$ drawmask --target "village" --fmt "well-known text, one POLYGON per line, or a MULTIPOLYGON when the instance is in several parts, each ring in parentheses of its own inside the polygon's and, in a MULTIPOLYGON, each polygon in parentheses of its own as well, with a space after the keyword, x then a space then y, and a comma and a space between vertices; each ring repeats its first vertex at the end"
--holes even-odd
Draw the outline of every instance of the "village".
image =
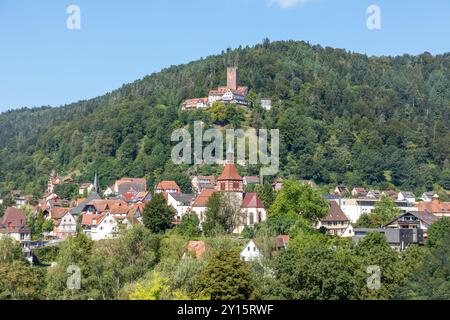
MULTIPOLYGON (((220 176, 191 176, 192 193, 183 193, 176 181, 161 181, 149 189, 145 178, 121 178, 101 192, 97 175, 93 181, 79 184, 79 199, 64 199, 55 193, 56 186, 71 182, 54 173, 50 175, 46 192, 36 206, 31 203, 32 196, 23 195, 17 189, 11 193, 15 203, 6 209, 0 221, 0 237, 9 236, 20 242, 22 249, 27 260, 33 263, 32 248, 41 246, 58 244, 80 232, 95 241, 113 239, 120 235, 120 230, 132 228, 136 225, 143 225, 143 212, 146 205, 151 205, 152 197, 160 193, 174 212, 172 223, 175 227, 182 222, 184 216, 195 212, 201 227, 204 222, 209 200, 215 193, 227 194, 235 206, 239 207, 240 213, 233 234, 240 237, 245 228, 251 228, 268 219, 268 210, 256 192, 245 192, 249 187, 258 185, 260 181, 258 176, 241 176, 234 162, 233 154, 228 154, 220 176), (39 236, 40 241, 32 241, 33 237, 27 223, 27 211, 35 215, 42 213, 51 228, 39 236)), ((401 251, 412 245, 424 245, 429 227, 443 217, 450 217, 450 202, 441 202, 438 195, 431 192, 426 192, 419 196, 409 191, 380 190, 366 189, 356 186, 350 189, 343 185, 337 185, 335 189, 323 195, 328 204, 328 213, 316 223, 315 228, 333 237, 349 238, 356 242, 370 232, 382 233, 393 249, 401 251), (377 228, 356 228, 355 224, 362 215, 371 213, 383 198, 390 198, 402 213, 388 223, 377 228)), ((253 261, 263 257, 253 239, 248 239, 240 254, 243 261, 253 261)), ((192 240, 186 246, 198 256, 205 250, 205 242, 192 240)), ((278 248, 285 248, 289 241, 289 235, 279 234, 276 239, 278 248)), ((276 194, 282 190, 284 180, 279 177, 272 183, 272 190, 276 194)))

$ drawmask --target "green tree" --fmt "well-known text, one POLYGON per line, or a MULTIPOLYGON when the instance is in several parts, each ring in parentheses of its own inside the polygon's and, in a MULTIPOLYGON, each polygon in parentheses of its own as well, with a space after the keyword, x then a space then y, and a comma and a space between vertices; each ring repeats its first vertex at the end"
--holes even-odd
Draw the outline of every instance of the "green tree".
POLYGON ((443 218, 436 222, 432 224, 428 230, 428 238, 427 245, 430 247, 434 247, 441 243, 441 242, 446 241, 450 238, 450 218, 446 217, 443 217, 443 218))
POLYGON ((284 181, 283 186, 269 210, 269 223, 273 226, 283 226, 277 228, 285 233, 296 224, 300 220, 308 221, 312 225, 321 218, 325 216, 328 210, 328 205, 326 201, 319 192, 312 189, 309 185, 291 181, 284 181))
POLYGON ((197 237, 201 235, 200 222, 196 213, 195 212, 191 212, 186 214, 182 217, 182 220, 178 228, 181 234, 189 238, 193 238, 197 237))
POLYGON ((145 205, 143 212, 143 219, 144 225, 154 233, 159 233, 164 232, 168 229, 172 228, 172 222, 175 216, 175 211, 169 206, 168 206, 164 197, 161 193, 154 195, 150 201, 145 205))
POLYGON ((21 247, 19 242, 8 236, 4 236, 6 237, 0 237, 0 264, 4 264, 11 263, 14 261, 24 261, 24 259, 21 247))
POLYGON ((198 276, 194 285, 194 293, 198 296, 203 297, 207 297, 213 300, 244 300, 249 298, 251 293, 250 275, 250 271, 246 263, 239 259, 239 252, 235 250, 231 250, 221 249, 214 253, 204 270, 198 276))
POLYGON ((215 192, 207 201, 205 215, 205 220, 202 226, 205 235, 211 236, 217 233, 232 233, 238 223, 239 216, 241 212, 238 202, 233 194, 221 192, 215 192))
POLYGON ((42 279, 46 278, 43 274, 43 270, 31 267, 25 262, 16 260, 10 263, 0 263, 0 300, 39 300, 44 299, 42 291, 43 284, 42 279))
POLYGON ((356 226, 360 228, 378 228, 388 223, 401 214, 401 211, 393 200, 389 197, 383 196, 380 201, 376 202, 374 210, 370 213, 366 213, 361 215, 357 222, 356 226))

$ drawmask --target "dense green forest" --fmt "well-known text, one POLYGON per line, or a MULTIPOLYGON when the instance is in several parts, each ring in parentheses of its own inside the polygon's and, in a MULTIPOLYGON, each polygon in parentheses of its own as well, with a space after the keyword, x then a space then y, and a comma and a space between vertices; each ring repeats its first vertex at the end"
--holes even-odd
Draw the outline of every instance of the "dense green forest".
MULTIPOLYGON (((13 189, 20 189, 27 193, 42 195, 50 172, 54 170, 62 174, 71 174, 78 181, 91 180, 97 170, 102 188, 122 176, 146 177, 150 185, 162 178, 175 179, 188 189, 187 166, 174 166, 170 160, 170 136, 173 129, 184 127, 192 128, 193 121, 201 119, 209 126, 216 124, 235 127, 276 128, 280 130, 281 176, 294 179, 311 179, 322 186, 342 182, 351 186, 358 185, 409 189, 416 192, 434 189, 450 189, 450 120, 450 54, 433 56, 427 52, 417 56, 375 57, 293 41, 271 42, 266 39, 259 45, 231 50, 184 65, 167 68, 98 98, 56 108, 45 107, 10 111, 0 114, 0 193, 4 194, 13 189), (185 98, 206 96, 209 90, 226 83, 226 66, 231 63, 239 65, 239 84, 250 87, 249 99, 254 103, 250 109, 229 108, 224 116, 215 110, 189 112, 180 110, 179 104, 185 98), (267 112, 260 108, 259 101, 261 97, 273 99, 274 108, 267 112)), ((217 168, 198 168, 203 173, 216 173, 217 168)), ((258 168, 239 168, 244 173, 256 173, 258 168)))

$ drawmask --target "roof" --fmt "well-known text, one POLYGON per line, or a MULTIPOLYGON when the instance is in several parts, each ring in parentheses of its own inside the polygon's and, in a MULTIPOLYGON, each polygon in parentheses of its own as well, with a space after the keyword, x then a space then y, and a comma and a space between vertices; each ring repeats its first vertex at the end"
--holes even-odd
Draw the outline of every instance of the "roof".
POLYGON ((276 245, 278 248, 282 247, 286 247, 289 241, 289 235, 280 235, 276 237, 276 245))
POLYGON ((216 189, 204 189, 199 195, 194 202, 192 206, 195 207, 206 207, 206 205, 208 201, 212 194, 213 194, 218 191, 214 190, 216 189))
POLYGON ((257 176, 245 176, 244 179, 246 182, 246 183, 253 184, 253 183, 255 184, 259 184, 260 182, 260 178, 257 176))
POLYGON ((106 216, 106 214, 102 214, 98 215, 94 214, 83 214, 82 216, 82 220, 81 224, 85 226, 96 226, 101 223, 106 216))
POLYGON ((329 207, 330 205, 327 215, 323 218, 319 220, 321 221, 349 221, 349 219, 345 214, 340 207, 335 201, 331 201, 330 203, 329 201, 329 207))
POLYGON ((217 180, 219 181, 234 180, 238 180, 242 181, 243 180, 241 176, 239 174, 234 164, 225 164, 224 169, 222 173, 217 180))
POLYGON ((438 200, 434 200, 430 202, 423 201, 418 203, 418 211, 422 212, 435 213, 449 213, 450 215, 450 202, 441 202, 438 200))
POLYGON ((159 182, 155 188, 155 190, 180 190, 180 188, 175 181, 161 181, 160 184, 159 182))
POLYGON ((367 192, 364 190, 366 189, 362 187, 356 187, 353 189, 357 192, 364 192, 362 193, 367 192))
POLYGON ((57 220, 61 219, 65 214, 71 210, 73 209, 71 208, 66 208, 58 207, 54 207, 49 210, 50 218, 56 220, 57 220))
POLYGON ((117 193, 120 194, 126 193, 131 191, 142 192, 147 191, 147 182, 145 178, 124 178, 117 180, 115 183, 115 187, 117 187, 117 193))
POLYGON ((177 201, 182 203, 183 204, 190 205, 195 198, 195 195, 193 194, 189 194, 177 193, 175 194, 171 194, 172 197, 177 201))
POLYGON ((400 192, 404 197, 415 198, 415 194, 412 192, 406 191, 402 191, 400 192))
POLYGON ((13 229, 22 229, 26 226, 27 218, 25 213, 21 210, 16 208, 10 207, 5 210, 5 212, 3 218, 0 218, 0 227, 7 228, 8 226, 13 229))
POLYGON ((200 258, 206 251, 206 245, 204 241, 189 241, 187 248, 188 253, 189 252, 193 252, 195 254, 196 258, 200 258))
POLYGON ((82 202, 76 207, 71 210, 70 213, 73 215, 80 215, 87 204, 96 199, 100 199, 102 198, 98 195, 99 194, 95 192, 90 195, 82 202))
POLYGON ((255 192, 248 192, 250 193, 246 193, 244 199, 243 198, 242 208, 260 208, 264 209, 265 207, 263 203, 255 192))

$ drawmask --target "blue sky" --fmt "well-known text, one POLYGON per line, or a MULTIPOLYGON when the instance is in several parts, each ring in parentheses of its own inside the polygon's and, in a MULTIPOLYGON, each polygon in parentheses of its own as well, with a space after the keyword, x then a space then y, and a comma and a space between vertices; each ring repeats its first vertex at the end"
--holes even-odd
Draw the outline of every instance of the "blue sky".
POLYGON ((97 96, 113 90, 124 84, 171 65, 184 63, 218 53, 225 48, 256 44, 266 37, 272 40, 304 40, 316 44, 342 48, 371 55, 417 54, 426 51, 436 54, 450 52, 450 0, 444 0, 205 0, 10 0, 0 0, 0 112, 12 108, 48 105, 55 106, 97 96), (70 30, 66 28, 67 7, 73 4, 81 8, 81 30, 70 30), (377 4, 381 10, 381 30, 369 30, 366 26, 368 5, 377 4))

